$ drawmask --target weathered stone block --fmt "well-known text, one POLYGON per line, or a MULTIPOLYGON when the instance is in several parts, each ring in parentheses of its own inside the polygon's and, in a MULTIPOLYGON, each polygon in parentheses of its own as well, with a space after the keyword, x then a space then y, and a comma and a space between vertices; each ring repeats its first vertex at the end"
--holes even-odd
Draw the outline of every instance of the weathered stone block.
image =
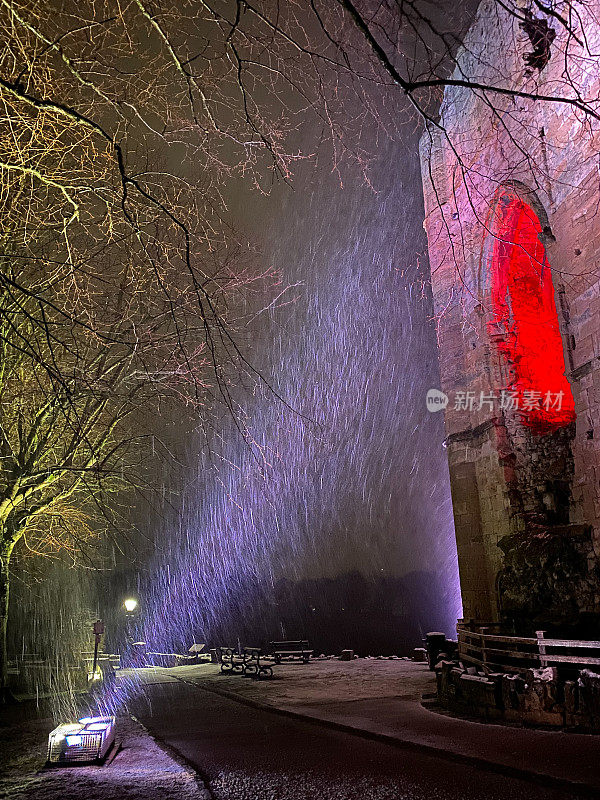
POLYGON ((525 722, 536 725, 562 725, 564 720, 564 706, 555 668, 546 668, 538 670, 528 670, 525 676, 524 690, 520 696, 519 716, 525 722))
POLYGON ((579 711, 582 720, 582 724, 589 726, 595 729, 600 728, 600 675, 589 670, 582 670, 578 681, 579 711))
POLYGON ((489 715, 492 710, 497 708, 495 682, 483 676, 463 674, 459 680, 460 700, 470 708, 477 710, 484 715, 489 715))
POLYGON ((437 695, 439 700, 444 703, 448 703, 455 694, 455 690, 452 673, 456 666, 454 662, 443 660, 437 663, 435 668, 437 688, 437 695))
POLYGON ((522 713, 524 704, 523 699, 526 684, 524 678, 519 675, 512 675, 504 674, 501 679, 501 691, 502 705, 506 712, 516 711, 522 713))

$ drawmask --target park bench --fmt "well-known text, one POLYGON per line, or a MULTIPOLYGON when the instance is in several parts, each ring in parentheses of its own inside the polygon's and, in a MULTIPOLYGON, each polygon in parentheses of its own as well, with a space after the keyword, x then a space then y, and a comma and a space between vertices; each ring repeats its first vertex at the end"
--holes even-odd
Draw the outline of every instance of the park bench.
POLYGON ((282 659, 287 658, 291 659, 298 658, 307 664, 314 650, 309 649, 309 642, 305 640, 298 641, 276 641, 270 642, 271 651, 276 664, 280 664, 282 659))
POLYGON ((220 647, 220 653, 221 665, 220 669, 222 674, 244 674, 244 660, 243 655, 238 654, 237 649, 230 647, 220 647))
POLYGON ((262 677, 273 677, 273 672, 272 665, 264 661, 265 656, 262 653, 261 648, 253 647, 243 647, 244 670, 244 674, 251 677, 261 678, 262 677))
POLYGON ((221 673, 226 674, 241 674, 250 677, 262 678, 263 677, 272 677, 273 671, 271 664, 265 663, 261 648, 253 647, 244 647, 241 654, 237 653, 237 649, 228 647, 220 647, 221 661, 221 673))

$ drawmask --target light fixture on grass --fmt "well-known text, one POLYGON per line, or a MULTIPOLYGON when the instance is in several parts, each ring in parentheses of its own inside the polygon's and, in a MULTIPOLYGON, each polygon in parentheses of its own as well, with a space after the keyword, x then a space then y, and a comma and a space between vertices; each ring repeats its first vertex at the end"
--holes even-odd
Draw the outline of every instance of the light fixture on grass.
POLYGON ((68 723, 59 725, 49 735, 47 764, 52 765, 66 765, 72 763, 82 763, 99 762, 103 760, 115 742, 115 716, 99 716, 97 717, 87 717, 80 719, 78 723, 68 723))

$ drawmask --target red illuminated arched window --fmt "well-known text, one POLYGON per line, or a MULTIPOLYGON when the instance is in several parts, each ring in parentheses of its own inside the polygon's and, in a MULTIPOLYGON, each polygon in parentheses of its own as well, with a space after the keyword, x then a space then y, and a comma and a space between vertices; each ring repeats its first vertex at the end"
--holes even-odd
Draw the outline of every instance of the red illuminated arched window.
POLYGON ((496 342, 508 376, 506 389, 517 401, 522 421, 536 433, 545 434, 567 425, 575 419, 574 402, 571 387, 565 375, 565 360, 555 301, 552 277, 544 246, 539 237, 542 227, 534 210, 515 193, 510 191, 498 196, 492 226, 493 242, 489 268, 489 279, 492 318, 489 327, 490 334, 496 342))

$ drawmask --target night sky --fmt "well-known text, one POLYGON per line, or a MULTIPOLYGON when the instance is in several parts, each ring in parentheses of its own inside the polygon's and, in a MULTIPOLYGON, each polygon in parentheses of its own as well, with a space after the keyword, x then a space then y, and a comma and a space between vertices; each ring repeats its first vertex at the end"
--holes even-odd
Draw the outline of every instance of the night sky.
MULTIPOLYGON (((273 308, 259 307, 251 326, 253 362, 290 409, 260 385, 253 396, 241 395, 244 422, 257 447, 250 448, 231 426, 223 438, 214 440, 210 458, 193 445, 188 447, 189 470, 198 472, 152 531, 161 552, 152 560, 141 592, 150 599, 153 634, 162 647, 194 635, 201 640, 235 635, 245 625, 249 635, 267 637, 274 624, 273 597, 281 594, 281 579, 288 579, 286 604, 295 606, 288 627, 306 627, 293 616, 339 597, 341 610, 358 573, 369 581, 368 595, 381 589, 410 622, 411 634, 441 627, 451 633, 461 610, 442 418, 425 410, 426 389, 439 385, 435 335, 427 277, 427 264, 417 147, 418 130, 405 128, 402 142, 382 142, 369 171, 370 184, 357 174, 341 177, 310 162, 303 164, 291 187, 282 184, 258 204, 254 194, 240 194, 232 204, 238 228, 260 236, 265 262, 281 272, 283 293, 273 308), (250 623, 246 607, 253 606, 256 620, 250 623)), ((393 648, 394 624, 387 620, 384 645, 393 648)))

